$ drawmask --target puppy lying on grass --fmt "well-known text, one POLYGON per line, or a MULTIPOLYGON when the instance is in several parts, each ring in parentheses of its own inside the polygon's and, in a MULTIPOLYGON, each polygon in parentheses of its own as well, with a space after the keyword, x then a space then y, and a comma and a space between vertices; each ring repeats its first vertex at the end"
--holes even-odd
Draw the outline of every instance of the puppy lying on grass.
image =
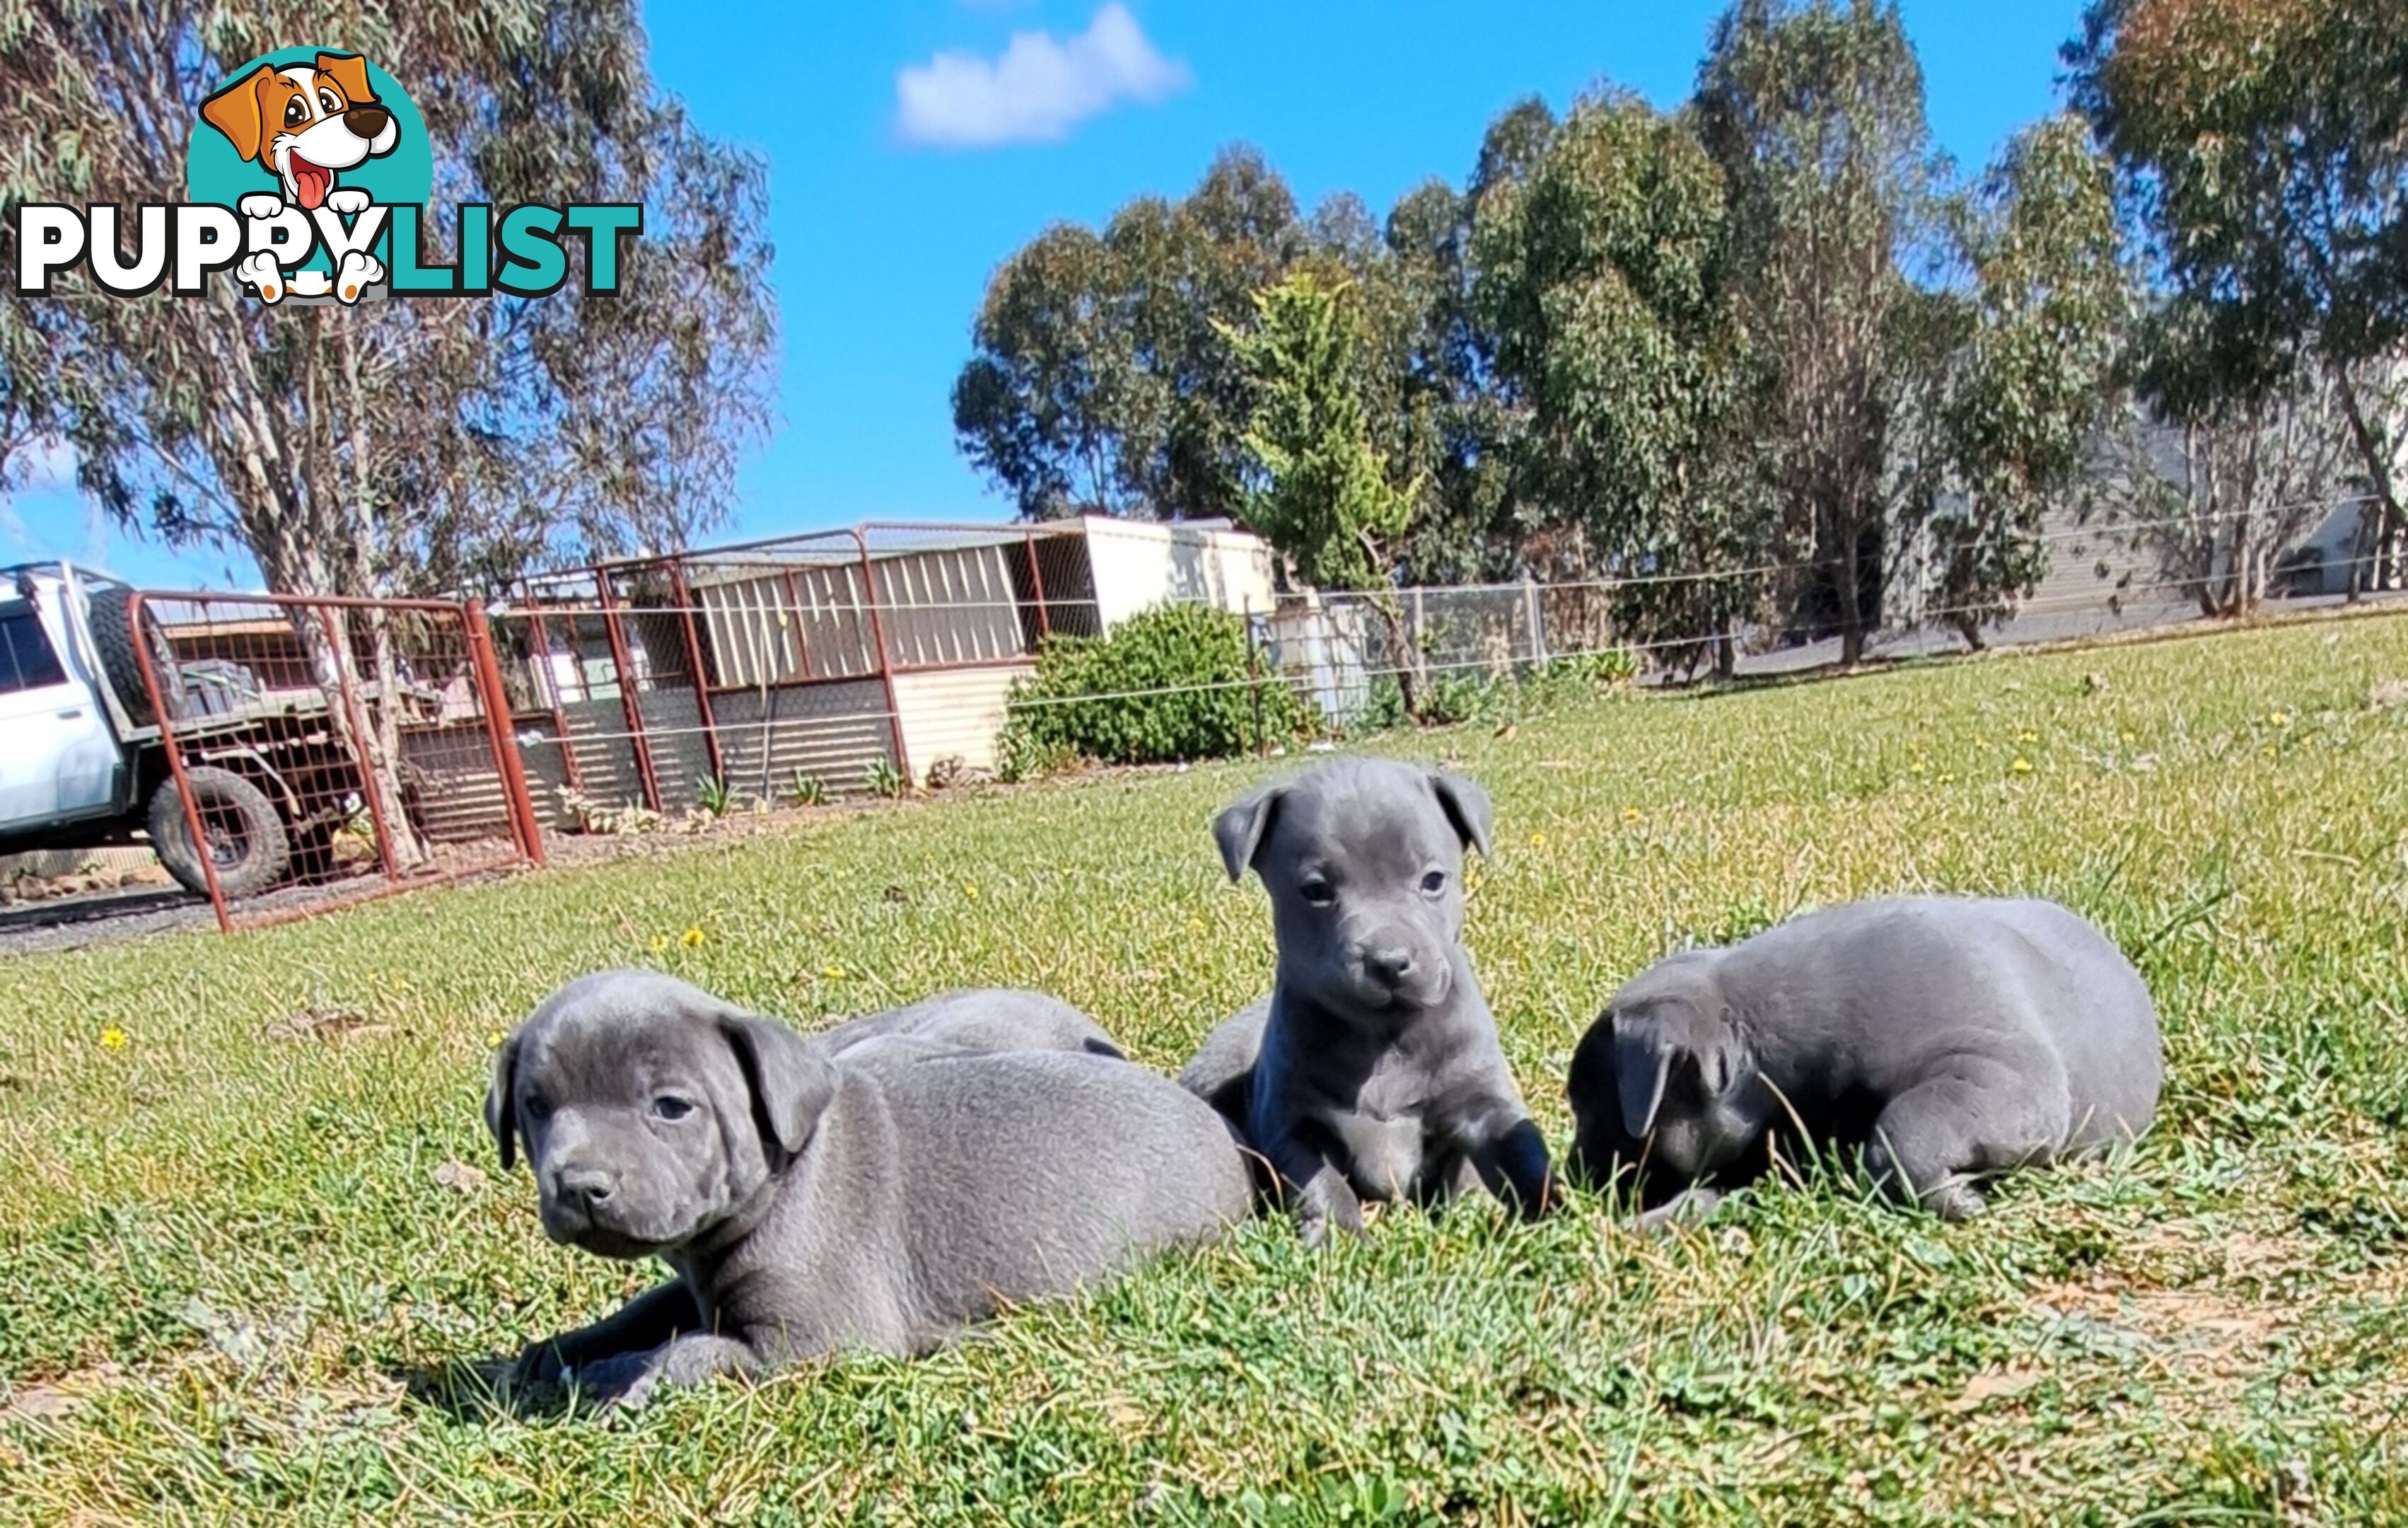
POLYGON ((1627 1174, 1650 1221, 1708 1210, 1718 1193, 1763 1174, 1773 1142, 1862 1148, 1870 1175, 1890 1194, 1957 1218, 1984 1208, 1975 1180, 2008 1169, 2104 1149, 2147 1130, 2158 1099, 2163 1066, 2157 1012, 2140 974, 2109 939, 2074 914, 2050 901, 1911 897, 1850 904, 1804 915, 1729 947, 1679 953, 1646 970, 1619 991, 1576 1048, 1567 1086, 1575 1120, 1574 1170, 1598 1184, 1627 1174))
POLYGON ((1440 1201, 1479 1183, 1527 1216, 1541 1212, 1555 1197, 1546 1148, 1512 1078, 1461 939, 1465 912, 1462 875, 1466 846, 1487 850, 1492 813, 1485 793, 1469 781, 1378 758, 1336 759, 1241 800, 1220 814, 1213 829, 1231 881, 1254 867, 1271 897, 1279 959, 1272 996, 1223 1022, 1183 1071, 1180 1082, 1236 1122, 1290 1195, 1306 1243, 1319 1246, 1331 1230, 1360 1232, 1363 1199, 1440 1201))
POLYGON ((1035 1011, 1031 1049, 970 1048, 941 1037, 982 1029, 991 1044, 1012 1038, 1010 1000, 981 1021, 978 993, 947 995, 941 1011, 836 1047, 654 973, 611 972, 577 979, 548 999, 498 1049, 485 1114, 508 1170, 523 1138, 549 1236, 609 1258, 660 1258, 676 1276, 595 1324, 530 1345, 517 1362, 513 1388, 540 1389, 570 1378, 584 1397, 624 1409, 640 1405, 658 1384, 689 1385, 721 1374, 758 1374, 851 1345, 899 1355, 924 1350, 1005 1303, 1069 1292, 1161 1248, 1211 1237, 1249 1210, 1249 1173, 1225 1122, 1170 1082, 1114 1057, 1059 1048, 1060 1015, 1035 1011))

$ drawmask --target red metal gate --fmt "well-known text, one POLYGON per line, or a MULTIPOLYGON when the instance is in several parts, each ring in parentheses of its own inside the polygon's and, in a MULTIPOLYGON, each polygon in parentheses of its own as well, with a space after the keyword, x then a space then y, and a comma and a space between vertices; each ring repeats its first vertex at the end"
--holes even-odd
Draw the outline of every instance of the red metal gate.
POLYGON ((139 737, 155 728, 159 748, 137 750, 154 848, 179 879, 206 889, 225 930, 288 920, 414 887, 542 862, 542 849, 483 613, 473 605, 447 601, 149 593, 134 596, 127 617, 141 684, 121 698, 139 737))

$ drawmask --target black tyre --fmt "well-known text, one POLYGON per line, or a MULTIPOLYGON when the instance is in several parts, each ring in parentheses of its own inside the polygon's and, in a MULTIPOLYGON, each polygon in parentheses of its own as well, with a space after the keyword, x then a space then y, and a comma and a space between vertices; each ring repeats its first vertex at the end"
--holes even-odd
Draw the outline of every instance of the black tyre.
POLYGON ((172 650, 154 620, 143 622, 144 629, 136 634, 130 602, 133 592, 121 588, 103 588, 90 593, 86 617, 106 678, 131 719, 139 726, 156 725, 159 719, 144 679, 136 641, 147 643, 162 699, 172 716, 180 713, 183 690, 172 650))
POLYGON ((286 873, 292 858, 285 827, 271 800, 255 786, 232 771, 198 765, 184 772, 203 826, 204 844, 195 845, 184 803, 172 776, 163 781, 151 798, 147 822, 152 845, 166 871, 186 888, 207 896, 210 882, 201 856, 206 853, 214 868, 219 890, 229 899, 252 895, 276 885, 286 873))

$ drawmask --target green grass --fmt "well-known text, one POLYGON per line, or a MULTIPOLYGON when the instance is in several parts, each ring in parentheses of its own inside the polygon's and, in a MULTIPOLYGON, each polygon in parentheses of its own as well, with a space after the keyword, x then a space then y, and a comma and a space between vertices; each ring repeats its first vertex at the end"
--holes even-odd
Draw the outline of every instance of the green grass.
POLYGON ((2128 1162, 2014 1179, 1981 1221, 1955 1226, 1878 1206, 1842 1172, 1742 1197, 1700 1232, 1655 1240, 1620 1231, 1597 1203, 1527 1228, 1476 1202, 1437 1219, 1392 1212, 1363 1243, 1305 1257, 1284 1225, 1265 1222, 1081 1301, 1025 1309, 922 1362, 851 1358, 751 1388, 729 1384, 660 1402, 628 1426, 520 1421, 416 1398, 408 1384, 601 1311, 651 1276, 547 1245, 524 1174, 500 1175, 477 1116, 491 1040, 564 977, 606 963, 654 964, 803 1022, 968 982, 1035 984, 1094 1010, 1144 1061, 1166 1068, 1268 976, 1265 900, 1221 879, 1206 823, 1261 766, 1102 778, 832 821, 789 836, 411 898, 233 939, 201 935, 0 965, 0 1522, 1057 1522, 2270 1523, 2408 1522, 2408 707, 2373 710, 2370 686, 2408 673, 2408 621, 2385 617, 2066 655, 1996 658, 1734 695, 1603 700, 1525 720, 1510 740, 1478 728, 1396 741, 1482 778, 1498 804, 1498 852, 1480 869, 1469 937, 1526 1091, 1560 1145, 1562 1070, 1577 1035, 1619 980, 1675 944, 1738 936, 1810 903, 1912 887, 2048 894, 2091 915, 2138 956, 2165 1012, 2171 1076, 2161 1124, 2128 1162), (356 1011, 348 1039, 265 1039, 262 1031, 303 1009, 356 1011), (457 1160, 492 1176, 450 1187, 436 1169, 457 1160))

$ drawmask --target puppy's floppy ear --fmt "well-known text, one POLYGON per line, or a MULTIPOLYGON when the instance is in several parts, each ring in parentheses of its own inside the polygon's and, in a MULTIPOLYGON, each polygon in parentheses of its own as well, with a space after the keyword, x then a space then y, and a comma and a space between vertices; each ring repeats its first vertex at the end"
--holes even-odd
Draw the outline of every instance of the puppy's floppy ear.
POLYGON ((492 1065, 492 1076, 484 1107, 486 1123, 496 1143, 501 1165, 506 1172, 513 1168, 517 1160, 514 1098, 515 1079, 523 1031, 513 1031, 495 1050, 492 1065))
POLYGON ((837 1071, 822 1049, 787 1026, 772 1019, 729 1011, 718 1022, 742 1070, 751 1094, 754 1121, 774 1165, 781 1165, 803 1150, 837 1088, 837 1071))
POLYGON ((1484 788, 1469 780, 1442 771, 1431 771, 1428 780, 1440 804, 1466 846, 1473 848, 1484 856, 1489 854, 1494 817, 1490 800, 1484 788))
POLYGON ((1225 810, 1214 819, 1213 831, 1229 879, 1235 883, 1254 860, 1273 823, 1284 786, 1271 786, 1248 796, 1225 810))
POLYGON ((1680 1048, 1660 1024, 1619 1016, 1611 1018, 1613 1063, 1619 1109, 1626 1135, 1633 1140, 1643 1140, 1651 1133, 1665 1095, 1673 1064, 1680 1048))
POLYGON ((1652 1129, 1673 1077, 1694 1077, 1706 1098, 1718 1099, 1741 1082, 1745 1055, 1726 1011, 1717 1004, 1711 1009, 1684 999, 1653 1004, 1639 1012, 1614 1015, 1612 1021, 1617 1089, 1626 1129, 1632 1138, 1644 1137, 1652 1129))
POLYGON ((257 161, 264 139, 263 93, 275 78, 275 69, 264 64, 258 69, 203 101, 201 117, 219 131, 234 145, 243 161, 257 161))
POLYGON ((321 52, 316 56, 315 67, 319 74, 332 76, 349 103, 356 106, 377 100, 366 73, 366 62, 363 56, 321 52))

